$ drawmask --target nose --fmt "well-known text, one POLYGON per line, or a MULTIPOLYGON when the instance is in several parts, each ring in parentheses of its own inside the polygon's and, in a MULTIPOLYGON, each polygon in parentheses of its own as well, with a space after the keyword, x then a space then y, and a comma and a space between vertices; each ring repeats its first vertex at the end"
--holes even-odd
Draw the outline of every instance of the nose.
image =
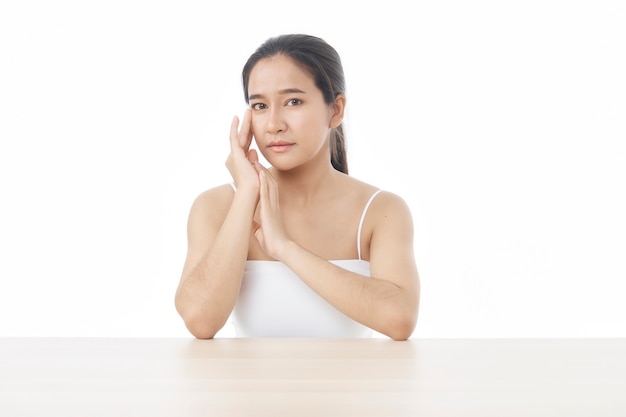
POLYGON ((267 132, 271 134, 275 134, 283 132, 286 128, 281 109, 275 106, 270 109, 268 116, 266 128, 267 132))

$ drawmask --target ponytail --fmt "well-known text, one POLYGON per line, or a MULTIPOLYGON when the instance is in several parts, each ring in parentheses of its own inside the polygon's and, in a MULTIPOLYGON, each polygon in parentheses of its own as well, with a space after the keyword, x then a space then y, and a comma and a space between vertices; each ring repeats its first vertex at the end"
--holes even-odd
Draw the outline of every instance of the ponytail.
POLYGON ((345 137, 342 123, 340 125, 332 130, 330 136, 330 144, 329 142, 331 157, 331 163, 334 168, 339 171, 345 174, 348 174, 348 168, 346 150, 345 137))

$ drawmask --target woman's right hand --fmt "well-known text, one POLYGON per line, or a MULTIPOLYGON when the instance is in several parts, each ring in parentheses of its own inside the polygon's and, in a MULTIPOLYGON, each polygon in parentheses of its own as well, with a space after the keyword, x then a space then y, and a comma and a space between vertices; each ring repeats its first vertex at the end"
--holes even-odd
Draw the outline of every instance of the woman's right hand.
POLYGON ((241 128, 238 130, 239 120, 236 115, 231 123, 230 140, 230 153, 227 158, 226 165, 235 183, 236 189, 243 191, 247 190, 254 193, 258 196, 259 192, 259 177, 254 165, 258 163, 258 156, 256 150, 249 149, 252 141, 251 116, 251 110, 249 109, 245 112, 241 128))

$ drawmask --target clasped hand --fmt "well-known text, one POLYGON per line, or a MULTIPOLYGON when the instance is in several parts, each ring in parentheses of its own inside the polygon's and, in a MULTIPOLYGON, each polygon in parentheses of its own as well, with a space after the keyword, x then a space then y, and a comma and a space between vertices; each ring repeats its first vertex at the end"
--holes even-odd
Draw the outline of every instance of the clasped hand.
POLYGON ((252 193, 257 198, 256 219, 251 219, 254 234, 262 249, 266 255, 274 259, 281 260, 281 254, 289 239, 284 229, 280 214, 278 184, 267 168, 263 167, 259 161, 257 151, 249 148, 252 142, 251 112, 248 108, 244 116, 241 129, 238 129, 239 120, 236 115, 232 120, 230 135, 230 153, 226 161, 226 165, 235 183, 237 192, 252 193))

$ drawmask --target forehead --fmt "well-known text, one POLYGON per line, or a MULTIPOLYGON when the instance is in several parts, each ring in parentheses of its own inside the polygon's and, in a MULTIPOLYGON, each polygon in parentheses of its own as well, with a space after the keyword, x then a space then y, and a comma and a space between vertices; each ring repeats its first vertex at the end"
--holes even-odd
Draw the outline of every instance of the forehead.
POLYGON ((300 66, 296 64, 294 60, 283 55, 278 55, 271 57, 262 59, 258 61, 251 71, 248 83, 248 88, 250 95, 255 94, 267 94, 276 91, 292 88, 299 88, 308 91, 312 88, 316 88, 313 77, 300 66))

